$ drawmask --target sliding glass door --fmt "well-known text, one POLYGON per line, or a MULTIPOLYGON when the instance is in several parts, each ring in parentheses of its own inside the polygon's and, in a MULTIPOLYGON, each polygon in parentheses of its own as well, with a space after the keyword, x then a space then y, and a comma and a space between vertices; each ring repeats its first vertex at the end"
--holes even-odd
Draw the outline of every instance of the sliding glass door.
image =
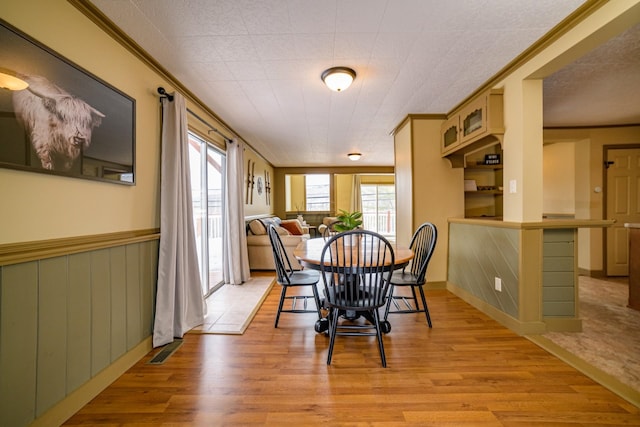
POLYGON ((189 154, 194 222, 195 233, 203 292, 204 297, 209 295, 216 289, 223 284, 222 271, 222 228, 225 219, 223 215, 225 178, 225 155, 211 144, 194 134, 189 133, 189 154))
POLYGON ((396 231, 395 228, 396 211, 395 202, 395 186, 384 184, 362 184, 361 189, 362 207, 364 226, 365 229, 378 232, 388 238, 394 239, 396 231))

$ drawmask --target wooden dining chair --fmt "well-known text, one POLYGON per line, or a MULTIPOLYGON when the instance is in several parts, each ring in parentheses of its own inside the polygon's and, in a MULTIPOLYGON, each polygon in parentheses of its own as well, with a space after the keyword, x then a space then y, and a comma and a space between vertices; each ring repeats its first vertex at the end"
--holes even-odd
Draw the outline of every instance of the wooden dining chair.
POLYGON ((319 272, 314 270, 294 270, 288 257, 281 239, 275 226, 271 224, 268 229, 269 236, 273 252, 274 262, 276 270, 276 281, 282 287, 278 309, 276 315, 274 327, 277 328, 281 313, 317 313, 318 320, 322 318, 321 311, 321 304, 317 287, 320 277, 319 272), (293 287, 310 287, 312 291, 311 295, 307 294, 303 295, 287 295, 287 290, 293 287), (291 308, 284 308, 285 301, 291 301, 291 308), (315 305, 313 308, 308 306, 308 302, 311 298, 315 305), (297 304, 302 304, 302 308, 297 304))
POLYGON ((327 361, 327 365, 331 364, 336 336, 376 336, 383 367, 387 367, 383 343, 381 321, 378 310, 385 305, 387 292, 395 259, 392 246, 384 237, 375 232, 363 230, 354 230, 337 234, 328 239, 323 248, 320 263, 325 296, 324 305, 329 311, 329 336, 330 340, 327 361))
POLYGON ((399 270, 394 271, 391 277, 389 293, 384 316, 386 322, 390 313, 413 313, 424 312, 429 327, 431 328, 432 324, 425 296, 423 287, 429 262, 433 254, 437 239, 437 229, 435 225, 429 222, 425 222, 415 231, 410 242, 410 248, 414 253, 414 257, 407 266, 399 270), (410 287, 411 291, 411 296, 399 295, 394 294, 396 287, 410 287), (416 288, 420 295, 421 309, 416 292, 416 288))

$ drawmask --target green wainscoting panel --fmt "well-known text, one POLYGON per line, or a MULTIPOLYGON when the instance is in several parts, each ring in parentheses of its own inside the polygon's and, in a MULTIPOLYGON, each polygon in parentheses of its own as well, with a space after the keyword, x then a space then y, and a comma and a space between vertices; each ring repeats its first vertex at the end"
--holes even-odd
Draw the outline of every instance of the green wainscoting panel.
POLYGON ((543 282, 548 284, 548 286, 560 285, 561 286, 573 286, 575 278, 575 273, 572 271, 547 271, 543 273, 543 282))
POLYGON ((111 362, 115 361, 127 351, 127 339, 126 298, 127 294, 126 289, 126 251, 125 247, 117 247, 110 250, 110 274, 111 300, 111 362))
POLYGON ((126 329, 127 333, 126 342, 126 348, 129 350, 136 346, 143 338, 142 323, 142 312, 140 309, 142 299, 141 276, 140 272, 143 267, 140 264, 140 244, 134 244, 126 247, 126 316, 126 329))
POLYGON ((152 334, 155 311, 156 288, 158 265, 159 241, 155 240, 145 244, 141 247, 140 254, 142 255, 140 264, 142 268, 140 272, 141 276, 142 300, 141 310, 142 318, 142 331, 144 338, 152 334))
POLYGON ((449 233, 449 253, 448 280, 467 292, 518 320, 519 312, 519 230, 507 228, 451 223, 449 233), (502 281, 502 292, 495 291, 495 277, 499 277, 502 281))
POLYGON ((69 256, 68 266, 69 270, 68 295, 68 302, 67 365, 67 394, 76 389, 91 378, 91 276, 90 263, 91 257, 90 253, 81 253, 69 256))
POLYGON ((111 360, 111 347, 110 343, 111 333, 111 303, 110 278, 109 274, 110 270, 110 264, 109 249, 93 251, 91 258, 91 277, 92 299, 92 360, 91 364, 92 368, 92 377, 108 366, 111 360))
POLYGON ((544 256, 543 263, 543 272, 564 272, 573 271, 574 265, 574 257, 550 257, 544 256))
POLYGON ((35 419, 38 321, 38 262, 29 262, 16 265, 5 266, 0 269, 0 415, 0 426, 27 426, 35 419))
POLYGON ((575 231, 571 229, 548 229, 543 231, 543 316, 558 317, 576 317, 575 253, 575 231))
POLYGON ((574 298, 574 289, 569 287, 547 287, 544 291, 545 301, 549 302, 553 302, 568 301, 572 302, 574 298))
POLYGON ((67 340, 67 285, 68 281, 67 268, 67 257, 57 257, 39 261, 38 296, 38 337, 37 372, 36 417, 41 415, 66 396, 67 340))
POLYGON ((0 426, 24 427, 32 424, 35 419, 85 384, 119 358, 148 338, 152 334, 157 276, 158 239, 9 265, 0 266, 0 426))

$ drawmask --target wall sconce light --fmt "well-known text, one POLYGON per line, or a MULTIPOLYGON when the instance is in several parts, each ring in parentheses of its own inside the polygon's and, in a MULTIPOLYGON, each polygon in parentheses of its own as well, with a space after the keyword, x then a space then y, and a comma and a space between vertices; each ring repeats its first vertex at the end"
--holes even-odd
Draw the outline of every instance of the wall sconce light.
POLYGON ((355 78, 356 74, 354 70, 350 68, 346 67, 334 67, 324 71, 321 76, 322 80, 328 88, 334 91, 339 92, 346 90, 351 84, 355 78))
POLYGON ((0 68, 0 88, 7 89, 13 91, 17 91, 26 89, 28 87, 28 83, 18 77, 16 73, 8 69, 0 68))
POLYGON ((361 157, 361 153, 349 153, 348 156, 349 159, 353 161, 356 161, 360 159, 361 157))

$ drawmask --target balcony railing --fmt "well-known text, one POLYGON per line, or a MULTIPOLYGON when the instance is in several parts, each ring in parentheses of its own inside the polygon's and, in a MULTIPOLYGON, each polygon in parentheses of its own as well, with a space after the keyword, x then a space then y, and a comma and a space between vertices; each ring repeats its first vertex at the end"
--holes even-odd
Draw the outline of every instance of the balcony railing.
POLYGON ((390 211, 385 212, 387 213, 363 213, 363 227, 367 230, 375 231, 385 236, 395 236, 396 231, 395 226, 395 213, 390 211))

